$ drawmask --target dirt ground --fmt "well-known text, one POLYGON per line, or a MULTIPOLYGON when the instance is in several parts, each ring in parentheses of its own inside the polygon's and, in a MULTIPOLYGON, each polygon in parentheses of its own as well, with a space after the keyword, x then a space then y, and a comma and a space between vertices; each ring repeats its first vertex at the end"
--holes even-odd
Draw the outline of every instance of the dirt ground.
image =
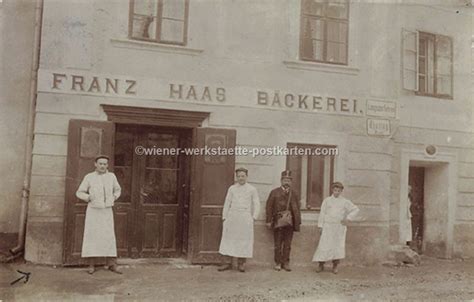
POLYGON ((215 266, 192 266, 182 262, 167 264, 129 264, 121 266, 124 275, 118 275, 102 269, 91 276, 87 274, 84 268, 70 268, 43 266, 22 263, 0 264, 0 300, 7 301, 177 301, 188 300, 211 301, 313 301, 408 300, 431 300, 446 301, 474 299, 474 259, 466 260, 444 260, 423 258, 420 267, 407 267, 375 266, 369 267, 341 265, 339 274, 335 275, 328 271, 316 274, 314 265, 303 267, 294 267, 292 272, 277 272, 266 266, 248 265, 246 274, 235 271, 217 272, 215 266), (13 285, 9 283, 22 276, 16 270, 31 273, 30 279, 26 284, 23 280, 13 285))

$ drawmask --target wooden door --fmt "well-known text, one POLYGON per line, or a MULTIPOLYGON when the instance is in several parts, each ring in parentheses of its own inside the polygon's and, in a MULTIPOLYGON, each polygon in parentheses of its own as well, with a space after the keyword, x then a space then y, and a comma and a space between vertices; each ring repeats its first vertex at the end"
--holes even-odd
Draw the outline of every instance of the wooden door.
POLYGON ((85 212, 87 203, 78 199, 75 194, 84 176, 89 173, 95 170, 94 163, 95 156, 102 154, 108 155, 112 158, 109 162, 109 170, 112 170, 114 165, 112 156, 114 140, 114 124, 109 122, 82 120, 70 120, 68 134, 68 150, 67 159, 66 182, 63 248, 63 264, 70 265, 86 264, 85 260, 81 256, 82 243, 84 230, 85 212))
POLYGON ((152 150, 176 150, 188 147, 191 135, 190 131, 171 128, 118 124, 116 133, 115 164, 116 175, 123 191, 122 195, 118 202, 121 206, 128 206, 132 214, 131 219, 122 225, 123 243, 123 251, 126 256, 134 258, 169 257, 180 257, 183 252, 184 235, 187 225, 188 210, 186 206, 189 202, 189 179, 190 159, 181 154, 157 154, 152 150), (146 150, 151 153, 145 155, 135 150, 146 150))
POLYGON ((135 126, 125 125, 116 125, 114 156, 114 171, 122 190, 121 196, 115 203, 115 207, 122 210, 124 212, 128 213, 127 217, 123 216, 115 217, 115 226, 117 238, 117 248, 119 257, 139 258, 139 253, 137 247, 137 219, 138 189, 137 182, 133 181, 139 173, 138 161, 136 157, 134 148, 138 145, 137 130, 135 126))
MULTIPOLYGON (((183 251, 183 234, 184 228, 187 224, 186 219, 187 215, 185 207, 188 187, 187 171, 189 170, 189 159, 183 154, 170 153, 158 155, 137 156, 139 176, 133 181, 138 182, 137 211, 137 226, 138 250, 141 257, 180 257, 183 251)), ((170 152, 188 147, 188 135, 184 130, 161 128, 141 128, 138 134, 139 145, 150 149, 169 150, 170 152)))
MULTIPOLYGON (((218 251, 222 233, 222 210, 228 187, 234 183, 235 155, 215 155, 203 154, 193 157, 191 188, 190 238, 190 247, 191 261, 194 263, 219 263, 223 260, 218 251)), ((234 148, 236 141, 236 131, 229 129, 203 128, 196 128, 194 132, 194 146, 198 148, 234 148)))

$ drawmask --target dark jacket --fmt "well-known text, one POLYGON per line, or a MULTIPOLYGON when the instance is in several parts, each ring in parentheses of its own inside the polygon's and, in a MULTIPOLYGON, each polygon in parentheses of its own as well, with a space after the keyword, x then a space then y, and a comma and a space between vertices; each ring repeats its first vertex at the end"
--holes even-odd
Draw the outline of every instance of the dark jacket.
MULTIPOLYGON (((288 199, 289 194, 290 193, 286 194, 281 187, 279 187, 271 191, 267 200, 266 207, 266 222, 274 224, 278 212, 286 210, 288 199)), ((301 219, 299 199, 296 193, 291 189, 291 198, 289 208, 292 214, 293 222, 293 230, 297 232, 300 230, 301 219)))

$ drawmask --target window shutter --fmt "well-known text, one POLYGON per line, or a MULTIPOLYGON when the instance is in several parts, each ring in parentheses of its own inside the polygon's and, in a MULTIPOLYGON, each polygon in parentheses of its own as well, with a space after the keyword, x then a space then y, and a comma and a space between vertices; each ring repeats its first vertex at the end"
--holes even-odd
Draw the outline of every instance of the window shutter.
POLYGON ((414 91, 418 91, 418 47, 418 43, 419 39, 417 31, 411 31, 403 28, 402 33, 402 66, 403 88, 409 90, 414 91))

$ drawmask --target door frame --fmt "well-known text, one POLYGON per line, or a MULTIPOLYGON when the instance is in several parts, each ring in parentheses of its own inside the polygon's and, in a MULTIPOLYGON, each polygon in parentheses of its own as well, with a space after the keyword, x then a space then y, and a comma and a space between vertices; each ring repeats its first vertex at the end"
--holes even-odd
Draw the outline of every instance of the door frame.
MULTIPOLYGON (((209 118, 211 112, 203 111, 192 111, 165 109, 158 108, 127 106, 100 104, 107 117, 107 120, 117 124, 130 124, 140 126, 149 126, 175 128, 187 129, 191 130, 202 126, 209 118)), ((192 189, 188 188, 190 192, 188 192, 189 203, 188 222, 187 230, 183 230, 183 235, 187 235, 187 240, 183 240, 183 249, 186 248, 186 259, 192 261, 193 240, 191 240, 192 233, 190 229, 192 214, 192 189)), ((194 170, 194 164, 192 159, 189 168, 188 175, 191 176, 194 170)), ((196 138, 194 131, 190 134, 192 147, 195 143, 196 138)))
MULTIPOLYGON (((161 248, 155 253, 153 249, 144 249, 145 228, 143 222, 145 213, 158 215, 159 222, 163 224, 162 218, 170 213, 170 207, 175 207, 169 204, 161 204, 143 203, 140 187, 144 182, 145 175, 144 175, 146 159, 139 155, 133 153, 132 160, 132 168, 130 198, 131 220, 128 231, 128 251, 125 257, 136 258, 155 258, 159 257, 170 258, 179 258, 187 248, 182 246, 188 242, 184 237, 184 228, 188 225, 183 223, 182 219, 184 214, 186 204, 189 203, 189 181, 187 177, 191 168, 191 159, 181 155, 178 156, 178 167, 181 167, 177 174, 177 212, 175 232, 176 250, 168 250, 161 248), (151 255, 146 256, 142 255, 147 253, 151 255)), ((132 133, 134 146, 146 146, 146 134, 151 132, 156 133, 177 135, 178 139, 179 148, 186 148, 191 147, 192 137, 192 130, 188 128, 169 127, 149 125, 114 123, 115 127, 115 134, 122 129, 129 133, 132 133)), ((164 234, 164 228, 159 227, 158 235, 161 244, 164 234)), ((128 202, 121 204, 120 199, 115 202, 115 206, 122 206, 127 207, 128 202)))
MULTIPOLYGON (((421 166, 425 165, 448 164, 448 181, 445 192, 448 194, 447 217, 447 223, 444 232, 446 239, 446 249, 444 253, 445 258, 452 258, 454 245, 453 234, 455 218, 455 213, 457 201, 457 173, 458 169, 457 164, 457 153, 440 151, 433 155, 428 155, 424 148, 404 149, 401 150, 400 170, 399 203, 399 209, 406 209, 407 205, 408 188, 409 172, 410 162, 416 162, 421 164, 421 166)), ((403 226, 403 222, 405 218, 405 214, 403 211, 399 210, 399 244, 405 245, 403 238, 404 231, 403 226)))

